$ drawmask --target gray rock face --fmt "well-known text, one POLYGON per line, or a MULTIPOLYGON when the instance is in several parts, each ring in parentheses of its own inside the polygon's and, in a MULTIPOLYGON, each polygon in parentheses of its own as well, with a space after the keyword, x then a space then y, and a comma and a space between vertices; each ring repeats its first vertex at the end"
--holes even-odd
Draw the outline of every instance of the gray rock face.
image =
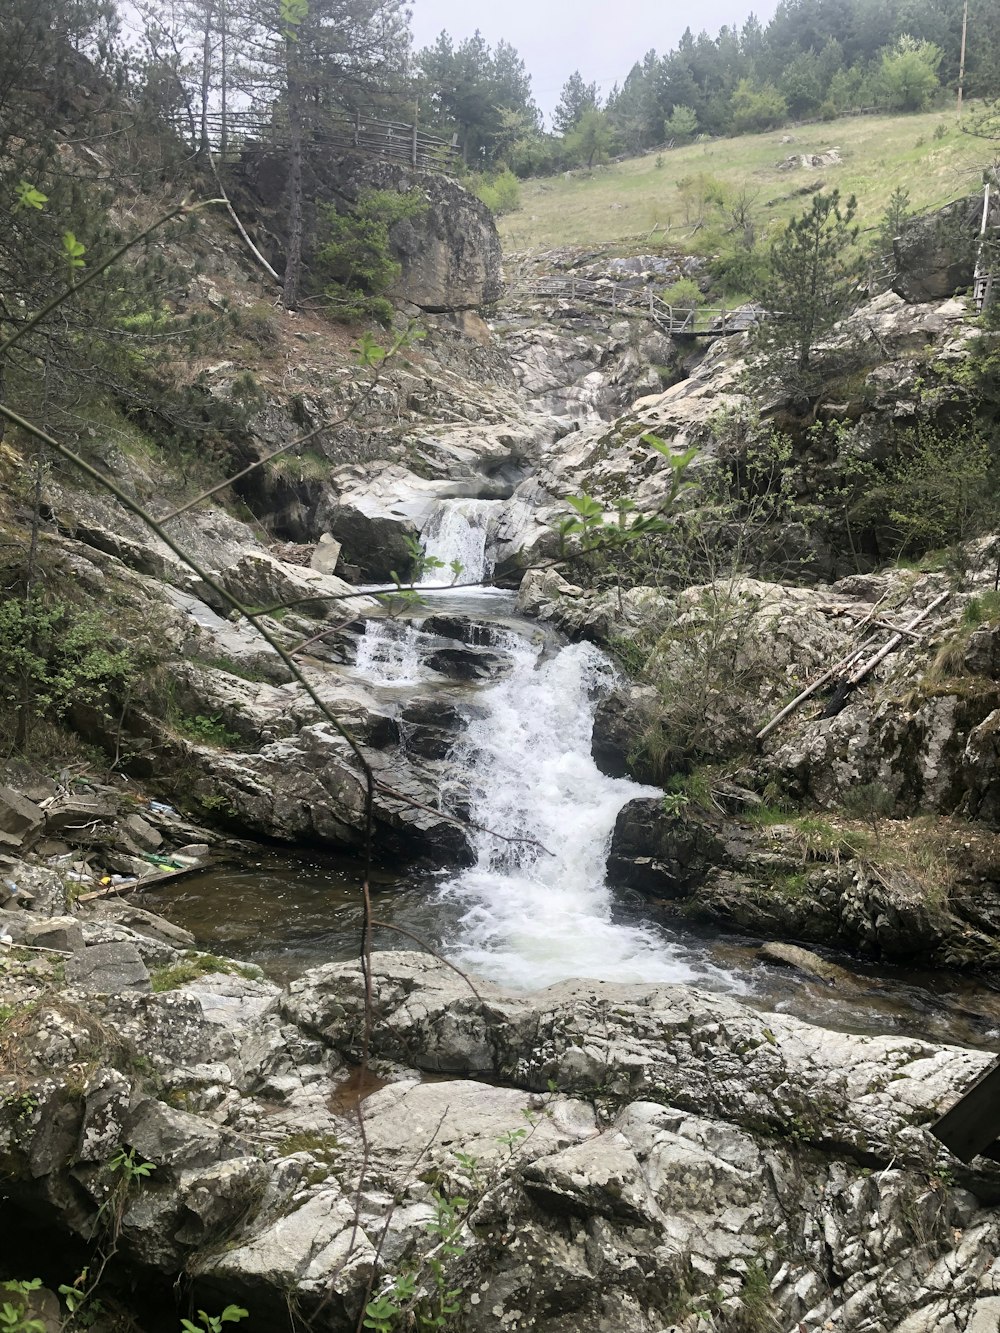
POLYGON ((138 950, 128 941, 97 944, 75 954, 67 963, 66 976, 69 985, 94 994, 107 995, 126 990, 148 991, 151 986, 149 973, 138 950))
POLYGON ((944 299, 971 285, 982 212, 982 196, 973 196, 948 205, 935 213, 918 217, 907 222, 893 244, 896 272, 892 289, 907 302, 914 303, 944 299))
POLYGON ((44 815, 39 807, 11 788, 3 787, 0 791, 0 848, 6 846, 28 849, 37 838, 44 825, 44 815))
POLYGON ((356 965, 331 965, 306 975, 287 992, 232 976, 204 977, 180 992, 91 997, 86 1008, 42 1002, 29 1012, 19 1096, 0 1099, 0 1145, 12 1199, 43 1201, 57 1225, 86 1234, 107 1196, 106 1161, 124 1145, 155 1170, 130 1189, 120 1224, 123 1252, 165 1274, 187 1270, 197 1287, 277 1319, 287 1297, 337 1330, 355 1327, 364 1293, 431 1248, 436 1189, 471 1199, 461 1255, 448 1263, 466 1333, 519 1326, 543 1333, 646 1333, 675 1326, 694 1333, 709 1308, 716 1333, 744 1333, 764 1311, 773 1326, 818 1332, 830 1322, 850 1333, 945 1333, 945 1305, 963 1328, 991 1327, 1000 1169, 984 1159, 960 1168, 926 1127, 988 1063, 988 1055, 918 1042, 837 1034, 683 987, 566 985, 516 998, 484 984, 476 995, 455 973, 423 954, 375 955, 373 1058, 408 1061, 410 1070, 382 1064, 391 1081, 362 1100, 367 1148, 361 1146, 353 1103, 342 1099, 340 1052, 354 1054, 364 1035, 363 980, 356 965), (80 1081, 81 1058, 99 1033, 124 1055, 141 1052, 154 1080, 101 1065, 80 1081), (500 1086, 460 1077, 488 1073, 500 1086), (436 1072, 425 1082, 412 1066, 436 1072))
POLYGON ((371 164, 366 168, 365 177, 379 188, 418 189, 428 202, 424 212, 394 225, 390 234, 393 249, 402 266, 402 274, 391 295, 433 313, 475 309, 496 302, 502 291, 502 252, 491 211, 473 195, 447 177, 403 170, 385 163, 371 164))

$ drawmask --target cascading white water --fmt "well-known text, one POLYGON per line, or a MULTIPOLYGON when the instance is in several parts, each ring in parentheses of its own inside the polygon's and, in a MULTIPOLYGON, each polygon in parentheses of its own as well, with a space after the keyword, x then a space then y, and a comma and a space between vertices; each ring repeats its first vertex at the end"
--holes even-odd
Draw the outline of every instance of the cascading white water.
POLYGON ((490 525, 500 506, 498 501, 467 499, 440 500, 428 519, 422 535, 422 542, 425 555, 442 562, 443 568, 434 567, 425 571, 419 586, 440 586, 451 582, 454 577, 452 564, 462 567, 456 581, 465 584, 481 581, 491 576, 494 562, 488 547, 490 525))
POLYGON ((614 922, 612 898, 605 881, 607 848, 618 812, 632 798, 660 794, 634 782, 608 778, 597 769, 590 754, 595 706, 601 690, 611 687, 609 660, 591 644, 573 644, 538 667, 539 647, 512 633, 506 646, 517 662, 512 675, 477 696, 482 715, 472 722, 456 759, 468 772, 471 817, 484 831, 476 833, 477 864, 447 882, 440 894, 459 913, 449 950, 459 964, 510 987, 536 988, 574 977, 637 982, 721 981, 732 990, 733 979, 706 964, 655 929, 614 922))
POLYGON ((419 632, 410 621, 383 618, 366 621, 365 632, 359 642, 355 668, 366 680, 375 685, 413 685, 422 679, 419 649, 419 632))

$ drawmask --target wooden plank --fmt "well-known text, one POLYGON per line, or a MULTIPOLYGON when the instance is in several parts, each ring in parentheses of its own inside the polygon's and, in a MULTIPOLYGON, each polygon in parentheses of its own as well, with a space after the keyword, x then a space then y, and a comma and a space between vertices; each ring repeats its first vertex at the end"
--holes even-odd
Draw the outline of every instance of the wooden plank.
POLYGON ((960 1098, 949 1111, 930 1127, 932 1133, 962 1162, 968 1162, 991 1147, 1000 1136, 1000 1058, 998 1058, 960 1098))
POLYGON ((76 901, 83 903, 114 897, 122 896, 152 887, 158 887, 167 881, 174 881, 213 868, 219 864, 218 858, 212 858, 195 865, 144 877, 128 883, 111 885, 78 896, 76 901))

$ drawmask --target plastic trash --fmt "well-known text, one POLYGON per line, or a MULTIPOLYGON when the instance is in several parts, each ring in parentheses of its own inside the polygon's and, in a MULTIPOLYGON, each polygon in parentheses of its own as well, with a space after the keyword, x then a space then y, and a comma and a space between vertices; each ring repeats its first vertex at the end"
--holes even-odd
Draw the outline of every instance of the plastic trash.
POLYGON ((175 817, 178 813, 175 808, 166 803, 150 800, 147 807, 154 813, 175 817))

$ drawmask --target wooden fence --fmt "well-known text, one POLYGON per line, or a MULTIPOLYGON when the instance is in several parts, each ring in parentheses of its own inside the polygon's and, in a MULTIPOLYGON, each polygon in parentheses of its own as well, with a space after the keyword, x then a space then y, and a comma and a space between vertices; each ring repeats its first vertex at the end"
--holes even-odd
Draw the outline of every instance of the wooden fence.
MULTIPOLYGON (((455 171, 461 158, 455 143, 424 132, 415 124, 377 119, 359 114, 331 113, 318 118, 307 118, 303 128, 303 141, 306 146, 318 146, 338 152, 353 152, 405 163, 413 167, 444 172, 455 171)), ((224 118, 220 112, 212 111, 204 119, 204 131, 213 150, 245 153, 289 146, 290 132, 286 120, 250 110, 229 111, 224 118)), ((190 122, 185 115, 174 116, 174 127, 190 131, 190 122)), ((199 115, 193 127, 198 140, 202 135, 202 119, 199 115)))

